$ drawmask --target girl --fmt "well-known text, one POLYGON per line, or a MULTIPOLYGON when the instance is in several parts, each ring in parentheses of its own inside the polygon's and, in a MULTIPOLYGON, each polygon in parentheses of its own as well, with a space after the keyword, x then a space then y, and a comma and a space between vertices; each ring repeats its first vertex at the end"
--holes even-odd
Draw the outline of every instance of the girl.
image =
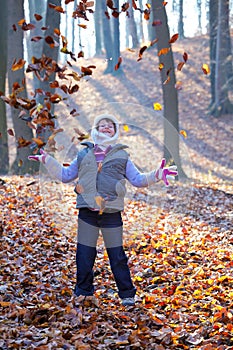
POLYGON ((63 167, 51 156, 41 149, 41 155, 29 156, 29 159, 42 162, 51 174, 61 181, 66 183, 78 178, 78 182, 75 188, 77 195, 76 206, 79 210, 78 221, 78 239, 76 255, 77 273, 77 279, 74 293, 78 296, 90 296, 94 295, 93 278, 93 268, 96 256, 96 246, 100 229, 102 234, 109 259, 112 272, 118 289, 118 293, 123 305, 134 305, 136 289, 133 285, 122 240, 123 226, 121 214, 124 208, 124 199, 126 192, 125 183, 127 179, 135 187, 146 187, 162 179, 167 187, 169 183, 167 178, 177 176, 176 166, 165 168, 165 158, 158 169, 147 173, 141 173, 130 159, 126 150, 127 146, 117 142, 119 135, 119 121, 112 115, 105 114, 96 117, 91 133, 93 142, 82 142, 84 149, 78 152, 77 156, 68 167, 63 167))

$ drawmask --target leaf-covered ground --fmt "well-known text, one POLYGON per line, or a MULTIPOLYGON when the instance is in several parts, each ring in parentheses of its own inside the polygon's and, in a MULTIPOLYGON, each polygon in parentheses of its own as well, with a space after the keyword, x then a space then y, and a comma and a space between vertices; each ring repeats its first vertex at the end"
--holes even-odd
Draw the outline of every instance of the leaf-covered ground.
MULTIPOLYGON (((95 299, 77 302, 73 297, 73 289, 75 282, 75 259, 77 215, 73 185, 62 185, 48 177, 41 171, 39 176, 10 176, 0 178, 0 249, 1 253, 0 318, 0 349, 36 349, 40 350, 77 349, 198 349, 205 350, 233 348, 233 293, 232 170, 232 115, 216 119, 206 115, 209 99, 209 80, 201 71, 202 64, 208 62, 208 38, 196 38, 176 43, 174 47, 175 61, 179 62, 185 50, 190 56, 179 77, 184 88, 179 92, 180 120, 181 128, 187 132, 187 137, 183 141, 189 155, 185 170, 193 169, 191 178, 184 183, 177 182, 167 189, 160 183, 147 190, 128 190, 131 194, 126 202, 124 214, 125 245, 134 282, 137 288, 137 301, 135 307, 126 308, 121 306, 102 241, 100 237, 95 268, 95 299)), ((136 112, 138 103, 146 108, 153 108, 153 102, 162 103, 161 88, 157 66, 158 60, 153 50, 144 53, 142 61, 137 62, 137 53, 126 52, 121 55, 124 74, 117 77, 103 74, 106 64, 103 57, 87 61, 96 65, 96 71, 90 80, 83 82, 77 95, 70 97, 69 108, 76 106, 80 113, 80 118, 72 118, 65 108, 60 110, 60 122, 68 138, 72 139, 74 127, 88 127, 90 121, 82 119, 83 114, 102 112, 102 106, 106 103, 132 104, 136 112)), ((146 112, 145 130, 151 132, 142 137, 131 130, 124 138, 129 142, 132 156, 136 162, 149 168, 157 165, 153 158, 160 159, 161 149, 145 156, 144 150, 150 146, 151 138, 157 134, 159 124, 146 112)), ((57 145, 62 148, 62 142, 58 138, 57 145)))
POLYGON ((39 189, 39 179, 26 177, 7 177, 1 180, 0 196, 1 218, 0 232, 1 236, 1 271, 0 304, 1 308, 0 349, 182 349, 233 349, 233 279, 232 270, 233 266, 232 206, 232 194, 228 193, 229 188, 220 191, 213 186, 193 184, 185 185, 177 184, 168 189, 158 186, 156 191, 158 198, 154 202, 147 200, 148 194, 143 191, 136 192, 134 199, 128 201, 124 212, 125 228, 125 244, 135 285, 137 286, 137 302, 135 307, 126 308, 120 304, 103 245, 100 237, 95 272, 96 293, 94 300, 85 300, 79 304, 75 304, 72 295, 75 279, 76 211, 73 202, 73 186, 67 187, 54 215, 54 205, 45 209, 39 189))

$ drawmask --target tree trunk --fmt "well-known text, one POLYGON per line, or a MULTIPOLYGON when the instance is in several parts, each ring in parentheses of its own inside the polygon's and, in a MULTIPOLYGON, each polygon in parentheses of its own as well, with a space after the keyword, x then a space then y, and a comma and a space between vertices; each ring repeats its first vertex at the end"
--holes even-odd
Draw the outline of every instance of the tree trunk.
POLYGON ((185 35, 184 37, 184 30, 183 13, 183 0, 179 0, 179 14, 178 29, 179 37, 180 39, 184 39, 185 35))
POLYGON ((161 26, 153 27, 156 31, 156 37, 159 39, 157 44, 158 52, 165 48, 169 48, 169 52, 164 55, 159 55, 159 62, 165 66, 161 71, 161 77, 163 93, 164 115, 164 156, 169 164, 174 162, 177 165, 180 179, 181 178, 187 177, 182 168, 179 151, 179 128, 178 105, 178 100, 177 91, 175 87, 176 79, 175 77, 173 55, 171 45, 169 45, 170 35, 167 20, 166 11, 162 0, 152 0, 153 15, 156 13, 156 19, 161 20, 161 26))
POLYGON ((95 48, 96 54, 97 56, 102 55, 102 41, 103 43, 102 36, 102 30, 101 32, 102 26, 102 10, 101 1, 96 1, 95 4, 95 8, 94 19, 95 27, 96 49, 95 48))
MULTIPOLYGON (((8 1, 6 0, 2 2, 0 14, 1 31, 0 32, 0 45, 1 49, 0 54, 0 90, 5 96, 5 86, 7 70, 7 42, 6 38, 7 28, 7 17, 8 11, 7 7, 8 1)), ((7 174, 9 170, 9 165, 8 144, 7 121, 6 116, 6 104, 0 98, 0 174, 7 174)))
POLYGON ((218 11, 218 21, 217 34, 216 55, 215 78, 215 98, 214 105, 211 111, 211 114, 218 117, 224 114, 229 114, 233 113, 233 106, 230 101, 228 95, 228 73, 230 73, 226 71, 227 58, 228 60, 227 53, 228 53, 227 46, 228 44, 227 35, 229 35, 229 0, 219 0, 218 11))
MULTIPOLYGON (((115 66, 118 62, 120 55, 120 38, 119 21, 119 17, 115 18, 111 18, 113 19, 113 59, 113 74, 117 74, 117 75, 122 72, 122 66, 120 66, 118 70, 115 71, 114 68, 115 66)), ((114 2, 114 6, 119 10, 119 0, 115 0, 114 2)))
MULTIPOLYGON (((141 12, 140 11, 139 20, 139 43, 143 42, 145 41, 145 37, 143 27, 143 17, 141 12)), ((139 8, 142 8, 143 7, 142 0, 139 0, 139 8)), ((149 21, 150 23, 151 26, 151 21, 149 21)), ((151 40, 153 40, 152 38, 151 40)))
POLYGON ((201 36, 202 33, 202 7, 201 9, 202 5, 202 0, 197 0, 197 4, 198 20, 198 31, 201 36))
POLYGON ((215 77, 216 57, 216 52, 217 32, 218 12, 218 0, 210 0, 209 3, 209 34, 210 42, 209 40, 210 46, 210 74, 211 92, 211 96, 210 107, 211 109, 214 104, 215 100, 215 77))
POLYGON ((106 68, 104 73, 106 74, 108 73, 112 73, 114 68, 113 61, 113 56, 112 58, 113 50, 113 42, 111 33, 111 29, 110 22, 111 18, 109 19, 105 16, 106 7, 105 3, 106 4, 105 0, 101 0, 102 10, 101 12, 103 17, 103 37, 104 45, 106 56, 107 64, 107 68, 106 68))
MULTIPOLYGON (((76 46, 76 41, 75 30, 76 32, 75 27, 75 22, 76 22, 74 18, 72 18, 72 52, 75 52, 76 46)), ((77 6, 77 0, 74 0, 73 10, 74 12, 77 6)))
POLYGON ((132 48, 137 48, 139 46, 139 42, 137 32, 137 27, 135 22, 134 13, 132 6, 132 0, 129 9, 129 16, 126 20, 126 25, 128 25, 128 32, 127 30, 128 35, 130 35, 132 39, 132 48))
POLYGON ((31 39, 36 36, 40 36, 44 37, 44 32, 40 29, 45 25, 46 7, 46 2, 44 1, 40 1, 30 0, 28 1, 29 7, 29 11, 30 23, 34 24, 36 28, 30 31, 26 32, 26 36, 28 37, 27 44, 28 60, 30 61, 32 56, 39 57, 41 57, 43 44, 43 40, 41 40, 37 42, 32 42, 31 39), (42 18, 40 21, 36 21, 35 16, 33 15, 38 14, 42 16, 42 18))
MULTIPOLYGON (((18 28, 17 31, 13 31, 10 27, 8 34, 8 79, 9 91, 11 94, 13 85, 16 81, 22 88, 23 85, 24 89, 18 96, 20 97, 27 98, 26 84, 21 83, 24 81, 25 77, 23 68, 15 71, 12 71, 11 67, 15 59, 18 60, 23 58, 24 56, 23 40, 24 32, 21 28, 18 28)), ((35 169, 35 165, 30 161, 28 159, 28 155, 30 155, 31 151, 29 147, 17 147, 17 151, 16 158, 12 166, 11 172, 18 174, 23 174, 31 172, 35 169)), ((19 118, 19 114, 20 110, 13 107, 11 107, 11 115, 13 123, 16 141, 21 137, 27 140, 31 140, 33 136, 32 129, 29 128, 24 121, 19 118)), ((13 0, 8 0, 8 23, 17 23, 20 19, 24 18, 23 0, 19 0, 16 2, 13 0)))

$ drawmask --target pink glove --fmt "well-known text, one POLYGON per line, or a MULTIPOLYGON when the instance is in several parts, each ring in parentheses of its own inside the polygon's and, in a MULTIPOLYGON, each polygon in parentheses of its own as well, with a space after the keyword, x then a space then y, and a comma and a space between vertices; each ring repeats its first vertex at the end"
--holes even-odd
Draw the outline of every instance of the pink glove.
POLYGON ((169 178, 173 180, 174 180, 174 176, 178 175, 177 168, 174 164, 174 166, 170 166, 166 168, 164 168, 165 164, 166 164, 166 160, 163 158, 161 162, 161 163, 160 167, 156 170, 155 176, 157 180, 163 180, 165 185, 168 186, 169 186, 168 178, 169 180, 169 178))
POLYGON ((40 149, 40 151, 41 155, 34 155, 28 156, 28 159, 31 160, 35 161, 39 161, 44 164, 45 164, 45 160, 48 155, 43 149, 40 149))

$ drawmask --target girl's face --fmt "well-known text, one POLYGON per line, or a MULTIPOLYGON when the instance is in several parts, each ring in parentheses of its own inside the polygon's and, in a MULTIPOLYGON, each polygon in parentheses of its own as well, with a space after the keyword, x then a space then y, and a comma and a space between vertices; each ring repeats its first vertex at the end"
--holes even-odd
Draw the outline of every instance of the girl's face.
POLYGON ((109 120, 109 121, 105 119, 102 119, 99 123, 98 127, 98 131, 102 133, 111 137, 113 137, 115 134, 115 130, 113 122, 109 120))

